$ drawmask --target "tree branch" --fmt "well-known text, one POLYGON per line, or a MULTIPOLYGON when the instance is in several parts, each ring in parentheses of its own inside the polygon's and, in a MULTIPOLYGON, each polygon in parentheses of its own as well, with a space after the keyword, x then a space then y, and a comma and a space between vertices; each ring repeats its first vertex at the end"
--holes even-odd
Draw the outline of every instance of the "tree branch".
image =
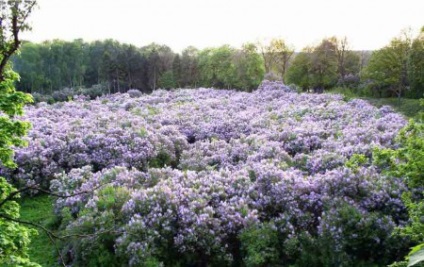
POLYGON ((56 240, 48 233, 46 233, 48 237, 53 244, 57 253, 58 253, 61 263, 64 267, 66 267, 66 264, 62 254, 59 248, 56 243, 56 240))
POLYGON ((59 198, 67 198, 81 195, 85 194, 89 194, 102 187, 109 184, 110 183, 104 183, 106 184, 101 184, 95 187, 94 187, 89 191, 81 191, 76 193, 63 195, 61 194, 57 194, 49 190, 47 190, 40 188, 37 187, 36 190, 40 192, 45 193, 51 196, 53 196, 59 198))
POLYGON ((4 46, 8 48, 1 52, 2 57, 0 63, 0 82, 4 82, 4 70, 11 56, 19 49, 21 42, 19 38, 19 33, 24 26, 25 21, 31 12, 37 2, 34 0, 29 6, 26 13, 20 19, 19 5, 19 1, 16 1, 14 7, 11 8, 12 14, 11 16, 12 28, 11 30, 13 39, 9 46, 3 39, 2 41, 6 43, 4 46), (22 23, 20 25, 19 22, 21 19, 22 23))
POLYGON ((41 229, 44 232, 53 238, 61 240, 71 238, 71 237, 86 238, 94 237, 98 236, 102 234, 110 233, 119 234, 124 232, 122 231, 117 231, 112 228, 97 232, 98 233, 88 234, 70 234, 61 236, 56 234, 52 231, 40 224, 14 218, 1 213, 0 214, 0 218, 11 221, 21 224, 29 225, 30 226, 41 229))
POLYGON ((19 190, 17 190, 13 192, 8 196, 1 202, 0 203, 0 208, 6 203, 9 201, 10 201, 14 198, 21 193, 32 189, 34 187, 27 187, 23 188, 19 190))
POLYGON ((53 193, 52 191, 43 189, 38 186, 40 185, 35 185, 22 188, 13 192, 9 195, 2 201, 0 203, 0 208, 6 203, 14 198, 21 193, 27 191, 31 190, 35 190, 58 198, 66 198, 92 193, 96 190, 104 186, 110 184, 108 183, 104 183, 106 184, 101 184, 93 188, 89 191, 81 191, 77 193, 71 194, 67 194, 65 195, 53 193))
POLYGON ((104 234, 120 234, 124 232, 122 231, 118 231, 114 230, 114 228, 107 229, 96 233, 90 234, 78 234, 58 235, 52 231, 40 224, 14 218, 0 213, 0 218, 17 223, 22 224, 28 225, 42 230, 48 237, 54 246, 56 251, 58 254, 62 265, 65 267, 67 266, 65 262, 65 260, 58 246, 57 245, 56 240, 62 240, 74 237, 81 238, 86 238, 95 237, 104 234))

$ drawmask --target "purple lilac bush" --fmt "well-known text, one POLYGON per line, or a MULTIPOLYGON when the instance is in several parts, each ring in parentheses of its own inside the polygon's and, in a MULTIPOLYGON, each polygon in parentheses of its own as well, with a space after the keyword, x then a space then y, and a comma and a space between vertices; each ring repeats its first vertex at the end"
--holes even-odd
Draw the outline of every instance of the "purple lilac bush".
POLYGON ((51 105, 41 103, 26 110, 26 119, 35 125, 29 136, 30 147, 16 150, 16 161, 21 168, 14 170, 1 169, 2 174, 17 182, 28 184, 39 183, 59 194, 73 196, 56 200, 55 210, 68 233, 87 234, 85 238, 72 239, 64 246, 69 262, 77 266, 86 266, 88 262, 99 264, 106 262, 111 266, 276 266, 378 266, 390 263, 408 249, 408 242, 392 235, 395 228, 404 224, 407 217, 401 197, 406 188, 402 181, 382 176, 379 169, 368 162, 349 169, 346 164, 355 154, 364 154, 369 160, 375 147, 395 147, 394 138, 407 121, 387 107, 376 108, 362 100, 343 101, 341 96, 324 94, 299 94, 277 82, 264 82, 257 91, 250 93, 210 89, 155 91, 150 95, 115 94, 90 101, 82 99, 51 105))

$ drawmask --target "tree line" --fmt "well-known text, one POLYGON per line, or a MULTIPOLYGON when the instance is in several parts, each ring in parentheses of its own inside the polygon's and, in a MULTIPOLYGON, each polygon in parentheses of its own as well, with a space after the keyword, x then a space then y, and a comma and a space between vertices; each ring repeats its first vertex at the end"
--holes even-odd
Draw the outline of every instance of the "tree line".
POLYGON ((39 93, 49 95, 64 88, 94 88, 98 94, 122 92, 134 88, 146 93, 157 89, 209 87, 253 91, 263 79, 274 80, 283 80, 287 84, 294 84, 302 91, 322 92, 335 87, 349 88, 357 94, 376 97, 400 97, 421 98, 424 93, 424 26, 421 33, 414 38, 406 31, 394 39, 386 46, 376 51, 356 51, 351 49, 347 38, 339 38, 333 37, 325 38, 315 46, 308 46, 297 52, 282 39, 273 39, 267 43, 248 43, 239 48, 235 48, 228 45, 200 50, 191 46, 176 54, 170 47, 153 43, 143 47, 138 47, 113 40, 86 42, 80 39, 69 42, 60 40, 47 41, 40 43, 23 42, 19 56, 14 56, 12 60, 16 71, 20 73, 21 79, 17 86, 19 90, 31 93, 39 93))
POLYGON ((294 55, 294 48, 289 45, 282 39, 273 39, 267 43, 246 43, 240 48, 236 48, 226 45, 200 50, 191 46, 186 48, 180 53, 175 53, 170 47, 153 43, 143 47, 138 47, 109 39, 104 41, 86 42, 81 39, 71 41, 55 40, 39 43, 23 42, 19 54, 12 59, 15 70, 20 73, 21 79, 17 86, 19 90, 31 93, 51 94, 64 88, 72 88, 79 87, 100 89, 104 93, 125 92, 129 89, 135 88, 147 93, 159 88, 185 88, 208 87, 234 89, 249 91, 255 90, 264 78, 283 80, 285 74, 294 55))
POLYGON ((376 97, 399 97, 422 98, 424 94, 424 26, 419 35, 413 39, 408 31, 402 32, 400 36, 393 38, 389 44, 376 51, 351 51, 346 38, 338 39, 334 37, 323 39, 321 43, 314 47, 306 47, 293 59, 285 77, 287 82, 296 84, 304 89, 311 88, 320 91, 338 86, 352 88, 356 93, 376 97))
POLYGON ((102 85, 102 89, 107 93, 125 92, 133 87, 143 92, 150 92, 158 88, 208 87, 241 89, 249 91, 256 88, 264 76, 264 69, 262 58, 258 53, 254 44, 246 44, 239 50, 226 45, 220 47, 201 50, 191 47, 186 48, 179 54, 172 51, 170 47, 153 43, 149 45, 139 48, 133 45, 125 44, 113 40, 97 41, 88 43, 79 39, 69 42, 60 40, 46 41, 40 44, 28 42, 23 42, 20 55, 13 58, 14 67, 22 76, 18 88, 23 91, 33 93, 51 94, 55 91, 65 88, 84 87, 88 88, 97 85, 102 85))

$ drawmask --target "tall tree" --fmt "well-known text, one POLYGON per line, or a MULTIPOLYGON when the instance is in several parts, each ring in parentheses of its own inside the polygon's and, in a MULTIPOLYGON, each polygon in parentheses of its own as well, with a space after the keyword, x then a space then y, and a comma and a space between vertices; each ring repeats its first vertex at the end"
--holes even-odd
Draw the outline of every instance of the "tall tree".
POLYGON ((124 45, 125 54, 124 59, 126 63, 127 81, 127 88, 140 88, 142 87, 141 83, 141 79, 142 59, 142 55, 140 51, 135 46, 131 45, 124 45))
POLYGON ((267 44, 263 42, 258 42, 257 45, 258 48, 260 53, 262 56, 264 64, 265 73, 270 73, 272 69, 274 62, 274 58, 270 50, 270 46, 267 44))
POLYGON ((336 43, 334 38, 328 38, 322 40, 320 44, 313 49, 311 56, 311 60, 312 66, 311 65, 312 79, 312 86, 315 92, 322 92, 323 89, 329 88, 335 85, 337 81, 337 64, 336 43))
POLYGON ((294 53, 294 48, 287 44, 284 39, 278 38, 273 38, 268 45, 260 42, 259 41, 258 46, 259 50, 262 55, 264 64, 265 72, 270 73, 272 72, 276 74, 282 79, 283 79, 285 75, 288 68, 288 65, 294 53))
POLYGON ((312 58, 311 56, 313 48, 311 47, 306 47, 299 53, 295 57, 287 71, 285 79, 288 84, 295 84, 301 87, 305 91, 312 87, 312 58))
POLYGON ((104 42, 99 41, 95 41, 87 45, 86 52, 87 69, 86 70, 84 79, 85 83, 85 86, 91 86, 97 84, 99 84, 104 81, 101 78, 102 63, 102 59, 104 48, 104 42))
POLYGON ((347 53, 349 52, 348 47, 348 42, 347 37, 344 37, 340 39, 335 38, 336 46, 336 50, 335 50, 337 58, 338 65, 338 69, 339 81, 343 84, 344 84, 344 80, 347 73, 346 72, 346 63, 347 53))
MULTIPOLYGON (((288 83, 293 83, 301 87, 305 90, 312 88, 316 92, 321 92, 325 89, 330 88, 336 84, 338 79, 338 65, 337 42, 335 37, 323 39, 316 47, 307 47, 300 53, 296 56, 288 70, 286 77, 288 83)), ((345 53, 342 57, 344 62, 347 59, 345 53)), ((343 65, 345 69, 345 63, 343 65)))
POLYGON ((172 67, 173 78, 175 82, 176 86, 180 87, 181 88, 183 83, 182 74, 182 68, 181 59, 180 55, 177 54, 174 59, 172 67))
POLYGON ((234 87, 236 78, 236 70, 234 62, 234 55, 235 51, 231 46, 225 45, 217 48, 209 48, 202 50, 199 54, 199 69, 201 80, 202 86, 209 86, 217 88, 229 88, 234 87))
POLYGON ((44 86, 44 82, 47 78, 43 74, 42 70, 43 66, 43 60, 41 50, 41 46, 30 42, 24 42, 21 47, 19 57, 13 57, 12 60, 14 68, 19 70, 21 78, 20 83, 21 91, 32 93, 33 92, 39 92, 44 86))
MULTIPOLYGON (((28 123, 17 120, 14 116, 22 114, 23 105, 31 101, 31 96, 21 92, 16 92, 14 86, 14 82, 18 79, 18 75, 13 72, 9 63, 11 57, 19 48, 21 44, 19 37, 20 32, 29 28, 26 22, 34 7, 36 1, 2 1, 0 4, 0 108, 0 163, 9 167, 14 167, 13 158, 13 147, 25 145, 25 143, 21 138, 25 135, 30 126, 28 123)), ((16 190, 3 178, 0 176, 0 266, 40 266, 29 260, 27 253, 30 235, 34 232, 19 223, 19 206, 15 199, 18 195, 16 190)))
POLYGON ((85 55, 84 50, 86 45, 82 39, 77 39, 71 42, 65 42, 63 46, 63 61, 65 62, 67 69, 66 77, 62 77, 67 80, 70 87, 82 86, 84 82, 84 77, 86 69, 85 55))
POLYGON ((157 89, 159 81, 161 77, 164 73, 168 71, 172 71, 172 65, 175 54, 173 52, 169 47, 165 45, 161 45, 153 43, 141 48, 143 52, 147 59, 147 65, 148 63, 147 69, 149 80, 148 85, 150 90, 154 90, 157 89))
POLYGON ((235 52, 233 59, 235 65, 237 76, 236 75, 237 80, 234 87, 247 91, 251 91, 254 89, 256 89, 263 79, 265 70, 264 69, 263 60, 260 54, 258 54, 256 44, 248 43, 243 45, 242 49, 235 52))
POLYGON ((294 49, 290 46, 282 39, 273 39, 271 41, 269 50, 273 58, 274 58, 272 67, 277 74, 283 79, 287 71, 289 62, 292 57, 294 53, 294 49))
POLYGON ((349 44, 347 37, 339 38, 333 37, 329 39, 335 44, 335 50, 337 61, 337 66, 338 84, 344 86, 349 85, 350 82, 349 77, 351 81, 353 79, 359 82, 360 57, 358 53, 351 50, 349 44), (348 81, 345 79, 348 78, 348 81))
POLYGON ((150 90, 155 90, 157 87, 158 82, 161 74, 162 73, 161 69, 160 60, 159 54, 156 48, 153 48, 152 50, 148 52, 148 56, 147 57, 148 61, 149 84, 148 82, 150 90))
POLYGON ((409 85, 408 76, 408 57, 411 47, 411 39, 407 32, 403 32, 401 36, 393 39, 390 44, 372 54, 369 64, 364 70, 363 78, 368 79, 372 90, 378 93, 378 97, 387 96, 394 96, 401 97, 406 91, 409 85))
POLYGON ((182 51, 181 60, 181 67, 182 87, 197 87, 197 85, 199 81, 199 60, 198 55, 199 57, 199 50, 192 46, 190 46, 188 47, 182 51))
POLYGON ((408 72, 409 76, 408 76, 410 83, 410 91, 408 95, 414 98, 424 98, 424 27, 422 27, 420 34, 413 40, 410 53, 408 59, 408 72))

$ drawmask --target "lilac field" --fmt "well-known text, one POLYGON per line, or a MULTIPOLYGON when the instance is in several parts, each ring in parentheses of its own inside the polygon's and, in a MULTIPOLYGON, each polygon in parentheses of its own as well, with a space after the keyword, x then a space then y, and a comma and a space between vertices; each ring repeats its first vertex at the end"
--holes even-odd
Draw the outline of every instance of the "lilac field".
POLYGON ((18 150, 15 157, 19 168, 15 170, 1 170, 3 175, 22 185, 38 184, 59 194, 72 196, 58 199, 54 211, 62 218, 63 228, 70 233, 91 234, 63 247, 69 252, 69 261, 83 265, 104 246, 118 266, 146 266, 151 262, 168 266, 177 261, 183 266, 200 266, 204 263, 219 266, 286 266, 281 262, 301 266, 312 266, 306 255, 326 255, 319 264, 338 267, 337 262, 387 264, 406 247, 391 235, 396 226, 402 225, 407 216, 400 196, 406 188, 401 181, 380 175, 380 170, 368 161, 355 165, 353 155, 361 154, 370 160, 374 147, 395 147, 394 138, 407 121, 388 107, 377 108, 362 100, 343 101, 340 95, 318 94, 299 94, 277 83, 266 82, 253 93, 208 89, 166 91, 158 90, 149 95, 117 94, 90 101, 82 99, 49 105, 43 103, 27 108, 25 118, 33 123, 28 147, 18 150))

